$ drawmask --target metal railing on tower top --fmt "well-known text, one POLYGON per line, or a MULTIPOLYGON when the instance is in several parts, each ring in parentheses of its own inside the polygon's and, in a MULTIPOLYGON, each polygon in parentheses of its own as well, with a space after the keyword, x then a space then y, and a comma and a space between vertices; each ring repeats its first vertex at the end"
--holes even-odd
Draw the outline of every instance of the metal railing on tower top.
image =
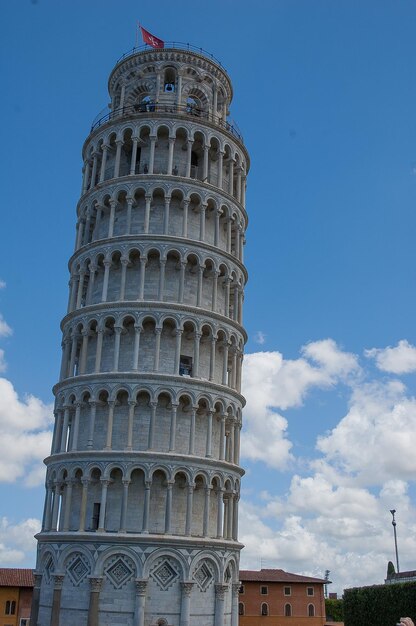
POLYGON ((184 116, 195 118, 204 119, 219 126, 229 132, 243 143, 243 137, 237 125, 232 120, 228 121, 217 115, 211 113, 189 104, 183 105, 147 102, 142 103, 126 106, 119 108, 104 114, 105 109, 100 112, 95 118, 92 123, 91 132, 111 120, 123 117, 141 115, 152 116, 152 114, 166 114, 184 116))
POLYGON ((164 41, 164 48, 154 48, 146 44, 139 46, 135 47, 129 51, 125 53, 117 60, 117 64, 123 60, 139 52, 157 50, 164 50, 173 48, 176 49, 194 52, 201 55, 206 57, 212 62, 219 66, 223 71, 226 71, 224 67, 220 61, 213 55, 207 51, 200 47, 198 47, 188 43, 171 41, 164 41))

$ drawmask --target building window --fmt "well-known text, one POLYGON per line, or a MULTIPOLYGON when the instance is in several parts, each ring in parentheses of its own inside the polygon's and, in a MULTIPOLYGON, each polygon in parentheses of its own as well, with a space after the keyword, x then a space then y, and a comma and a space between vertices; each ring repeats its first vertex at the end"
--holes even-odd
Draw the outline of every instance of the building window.
POLYGON ((16 602, 14 601, 6 601, 5 608, 5 614, 8 615, 15 615, 16 611, 16 602))
POLYGON ((288 587, 284 587, 284 595, 286 596, 290 596, 291 594, 291 587, 287 586, 288 587))
POLYGON ((310 596, 314 596, 314 588, 312 587, 307 587, 307 595, 310 596))
POLYGON ((92 524, 91 529, 94 530, 98 530, 99 526, 99 520, 100 516, 101 504, 99 503, 94 503, 93 508, 92 524))
POLYGON ((261 595, 267 595, 268 593, 268 587, 266 586, 262 586, 261 585, 260 590, 261 595))
POLYGON ((292 609, 291 605, 287 603, 285 606, 285 616, 288 617, 292 616, 292 609))
POLYGON ((308 607, 308 616, 310 617, 314 617, 315 615, 315 608, 313 604, 309 604, 308 607))
POLYGON ((244 594, 245 590, 244 585, 240 585, 239 590, 239 594, 244 594))
POLYGON ((239 615, 244 615, 245 613, 244 604, 240 602, 239 605, 238 611, 239 615))
POLYGON ((30 626, 30 619, 28 618, 22 618, 21 617, 19 626, 30 626))
POLYGON ((267 616, 269 615, 269 611, 268 604, 266 603, 262 603, 261 608, 261 615, 263 616, 267 616))

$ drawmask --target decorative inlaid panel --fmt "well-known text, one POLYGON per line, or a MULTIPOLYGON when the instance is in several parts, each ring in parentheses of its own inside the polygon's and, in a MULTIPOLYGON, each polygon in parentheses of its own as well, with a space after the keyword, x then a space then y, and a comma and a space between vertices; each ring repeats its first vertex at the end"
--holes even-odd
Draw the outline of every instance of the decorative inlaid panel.
POLYGON ((135 573, 135 567, 133 561, 127 557, 119 555, 121 556, 116 557, 110 561, 110 565, 106 568, 105 572, 107 577, 114 588, 118 589, 122 587, 134 577, 135 573))
POLYGON ((157 565, 155 569, 151 572, 151 576, 162 590, 168 589, 173 583, 179 579, 179 574, 175 567, 170 560, 166 559, 157 565))
POLYGON ((90 568, 88 563, 84 556, 78 553, 69 561, 67 568, 67 572, 69 577, 71 581, 74 586, 79 586, 90 572, 90 568))
POLYGON ((210 566, 206 562, 202 562, 199 566, 194 573, 193 577, 201 591, 205 592, 209 586, 213 583, 214 579, 214 575, 210 566))

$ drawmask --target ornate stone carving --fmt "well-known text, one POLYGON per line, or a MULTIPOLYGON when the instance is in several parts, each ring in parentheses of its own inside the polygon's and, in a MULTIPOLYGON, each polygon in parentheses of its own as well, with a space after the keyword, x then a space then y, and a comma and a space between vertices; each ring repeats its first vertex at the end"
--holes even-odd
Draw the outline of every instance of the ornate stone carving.
POLYGON ((189 582, 185 581, 187 582, 181 582, 181 584, 182 594, 189 597, 191 594, 194 584, 193 582, 189 582))
POLYGON ((102 577, 90 577, 90 582, 91 592, 99 593, 101 590, 103 579, 102 577))
POLYGON ((233 583, 232 586, 232 595, 235 597, 239 597, 239 595, 241 584, 240 582, 236 583, 233 583))
POLYGON ((136 579, 135 582, 136 593, 139 595, 145 595, 147 590, 148 583, 148 579, 136 579))
POLYGON ((40 588, 41 586, 42 579, 43 575, 40 573, 34 573, 34 588, 40 588))
POLYGON ((201 591, 205 592, 209 586, 213 583, 214 579, 214 575, 210 565, 206 562, 201 562, 195 571, 193 577, 201 591))
POLYGON ((226 592, 229 590, 229 586, 230 585, 226 584, 219 583, 215 585, 216 597, 220 600, 224 600, 226 592))
POLYGON ((85 579, 90 573, 90 568, 88 563, 85 557, 82 554, 78 553, 72 557, 72 559, 68 563, 67 568, 67 572, 69 577, 71 581, 74 586, 79 586, 85 579))
POLYGON ((135 567, 133 561, 124 555, 123 556, 119 556, 112 560, 111 565, 106 568, 105 572, 107 577, 115 589, 119 589, 132 579, 135 573, 135 567))
POLYGON ((156 566, 151 573, 151 577, 155 580, 159 587, 164 590, 168 589, 175 582, 179 579, 179 573, 171 562, 167 559, 165 559, 156 566))
POLYGON ((58 590, 62 589, 64 581, 65 575, 63 574, 54 574, 52 575, 54 584, 54 589, 58 590))
POLYGON ((49 584, 53 573, 54 565, 52 557, 50 557, 47 562, 45 566, 44 573, 45 579, 47 584, 49 584))

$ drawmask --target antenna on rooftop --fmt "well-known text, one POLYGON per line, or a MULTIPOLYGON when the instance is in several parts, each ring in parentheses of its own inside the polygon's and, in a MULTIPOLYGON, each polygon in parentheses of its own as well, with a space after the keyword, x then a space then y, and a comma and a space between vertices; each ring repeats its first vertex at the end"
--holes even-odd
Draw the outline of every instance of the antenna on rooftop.
POLYGON ((324 594, 325 598, 328 598, 328 585, 330 570, 325 570, 325 578, 324 578, 326 582, 324 586, 324 594))
POLYGON ((392 524, 394 532, 394 536, 395 548, 396 557, 397 573, 399 573, 399 565, 398 550, 397 539, 396 526, 395 515, 396 511, 395 509, 389 511, 392 515, 392 524))

